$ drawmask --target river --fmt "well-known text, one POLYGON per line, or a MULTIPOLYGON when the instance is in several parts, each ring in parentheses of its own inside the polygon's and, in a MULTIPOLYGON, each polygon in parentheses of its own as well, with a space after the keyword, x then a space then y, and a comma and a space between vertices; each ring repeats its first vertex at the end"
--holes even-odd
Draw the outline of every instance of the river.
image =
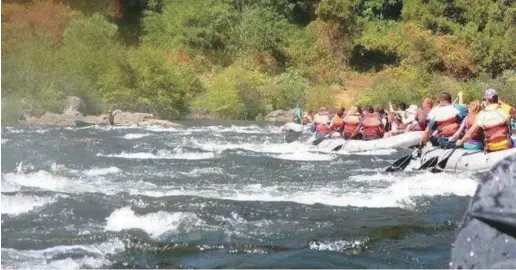
POLYGON ((259 123, 196 122, 187 124, 184 130, 156 127, 91 127, 80 129, 69 127, 2 127, 1 238, 1 267, 7 268, 292 268, 447 268, 457 226, 477 185, 476 175, 439 174, 406 172, 387 174, 381 170, 411 150, 389 149, 352 154, 314 153, 302 142, 286 144, 279 125, 259 123))

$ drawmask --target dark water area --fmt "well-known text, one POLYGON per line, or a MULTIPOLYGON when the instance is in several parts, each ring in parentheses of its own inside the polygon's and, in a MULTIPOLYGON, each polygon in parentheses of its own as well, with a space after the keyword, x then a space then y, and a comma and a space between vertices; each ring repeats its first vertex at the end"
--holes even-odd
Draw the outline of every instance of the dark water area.
POLYGON ((6 268, 340 268, 447 268, 457 226, 477 185, 475 175, 442 173, 438 174, 406 172, 387 174, 382 169, 411 150, 387 149, 352 154, 315 152, 303 141, 286 144, 279 125, 251 122, 184 122, 186 128, 181 130, 153 127, 91 127, 79 129, 68 127, 2 127, 1 195, 2 243, 1 267, 6 268))

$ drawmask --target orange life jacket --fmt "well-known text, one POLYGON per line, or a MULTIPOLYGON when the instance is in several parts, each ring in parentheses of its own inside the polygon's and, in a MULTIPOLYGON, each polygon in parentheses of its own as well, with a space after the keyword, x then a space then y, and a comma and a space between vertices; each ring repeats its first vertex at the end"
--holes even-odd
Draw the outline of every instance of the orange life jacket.
POLYGON ((354 132, 358 126, 360 122, 360 116, 356 115, 348 115, 350 116, 346 116, 343 120, 343 126, 344 124, 343 130, 343 134, 347 137, 351 136, 354 132))
POLYGON ((368 140, 375 139, 382 137, 383 133, 383 129, 381 119, 378 117, 374 115, 369 114, 364 117, 362 122, 363 130, 364 140, 368 140))
POLYGON ((440 121, 436 121, 436 122, 438 126, 438 132, 439 136, 444 137, 450 137, 454 135, 456 131, 460 128, 460 121, 458 115, 454 117, 446 120, 440 121))

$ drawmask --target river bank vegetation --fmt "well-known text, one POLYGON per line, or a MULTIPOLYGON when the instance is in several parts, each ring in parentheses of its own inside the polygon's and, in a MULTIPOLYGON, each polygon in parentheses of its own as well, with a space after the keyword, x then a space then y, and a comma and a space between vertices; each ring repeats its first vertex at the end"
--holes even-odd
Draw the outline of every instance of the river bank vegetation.
POLYGON ((305 109, 315 109, 320 105, 348 107, 351 103, 381 105, 403 101, 419 104, 424 96, 437 96, 439 91, 464 92, 466 101, 480 97, 482 89, 489 86, 496 88, 504 101, 516 105, 516 1, 466 0, 171 0, 14 1, 2 2, 2 122, 16 121, 20 109, 35 115, 58 110, 66 96, 75 95, 86 101, 89 113, 96 114, 115 109, 149 112, 168 119, 178 119, 194 108, 207 109, 226 119, 256 119, 275 109, 288 109, 295 100, 305 109))

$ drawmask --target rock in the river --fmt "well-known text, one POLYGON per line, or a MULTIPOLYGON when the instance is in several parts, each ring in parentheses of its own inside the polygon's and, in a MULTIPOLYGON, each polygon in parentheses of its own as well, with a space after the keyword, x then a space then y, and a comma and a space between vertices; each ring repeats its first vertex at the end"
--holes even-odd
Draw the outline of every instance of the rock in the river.
POLYGON ((152 119, 155 117, 151 114, 147 113, 140 113, 138 112, 134 113, 128 112, 124 112, 120 110, 117 110, 113 111, 114 120, 115 124, 135 124, 148 120, 152 119))
POLYGON ((294 110, 288 110, 290 111, 282 110, 276 110, 271 112, 264 118, 268 121, 272 121, 287 122, 292 121, 294 114, 294 110))
POLYGON ((85 111, 86 107, 86 105, 83 100, 82 101, 79 97, 73 96, 68 96, 65 103, 65 107, 63 110, 63 114, 70 115, 78 117, 82 115, 85 111))
POLYGON ((487 175, 483 177, 482 182, 477 188, 464 217, 452 249, 450 268, 455 269, 471 269, 475 268, 490 269, 516 269, 516 154, 497 163, 487 175))

